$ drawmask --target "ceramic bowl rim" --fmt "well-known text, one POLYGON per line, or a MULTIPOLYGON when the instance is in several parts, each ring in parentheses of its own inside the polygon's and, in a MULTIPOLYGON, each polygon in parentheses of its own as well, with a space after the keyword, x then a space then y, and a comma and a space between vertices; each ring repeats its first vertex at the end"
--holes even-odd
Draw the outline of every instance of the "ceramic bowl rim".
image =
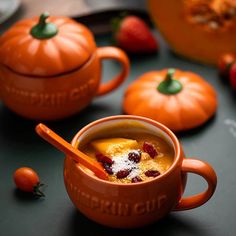
POLYGON ((146 185, 144 184, 155 182, 167 177, 169 175, 177 168, 180 162, 182 157, 181 154, 181 146, 178 139, 172 131, 164 125, 158 122, 148 118, 139 116, 129 115, 117 115, 113 116, 110 116, 99 119, 92 122, 85 126, 76 133, 71 142, 72 146, 76 147, 76 149, 78 144, 77 140, 82 134, 95 126, 99 125, 100 123, 107 122, 113 120, 124 120, 126 119, 135 120, 147 123, 155 126, 163 131, 170 138, 173 143, 173 144, 175 151, 175 157, 173 162, 170 168, 162 174, 150 180, 146 180, 142 182, 134 183, 117 183, 104 180, 98 178, 98 177, 91 175, 87 173, 79 167, 77 163, 74 163, 79 171, 83 173, 83 175, 100 183, 104 183, 107 185, 117 186, 128 187, 140 185, 146 185))

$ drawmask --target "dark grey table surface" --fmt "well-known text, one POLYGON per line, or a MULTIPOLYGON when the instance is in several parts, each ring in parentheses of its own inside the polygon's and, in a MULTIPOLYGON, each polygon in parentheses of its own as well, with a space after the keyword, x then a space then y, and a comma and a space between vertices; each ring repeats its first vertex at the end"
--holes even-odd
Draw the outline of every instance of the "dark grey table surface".
MULTIPOLYGON (((161 69, 167 67, 175 67, 199 73, 218 91, 219 105, 217 115, 202 127, 188 132, 178 134, 188 157, 196 157, 210 163, 216 171, 218 176, 218 185, 214 196, 205 205, 193 210, 172 213, 164 219, 152 225, 141 229, 127 230, 110 229, 92 222, 86 218, 73 206, 68 197, 63 182, 63 161, 64 155, 42 140, 35 134, 34 129, 37 122, 26 120, 11 112, 0 102, 0 236, 13 236, 17 235, 36 236, 105 235, 114 236, 119 235, 128 236, 145 234, 149 236, 154 235, 199 235, 203 236, 236 235, 236 158, 235 154, 236 140, 236 126, 233 121, 236 117, 236 96, 227 85, 221 82, 217 74, 216 68, 197 64, 181 58, 172 53, 158 33, 154 31, 155 35, 160 41, 160 53, 155 55, 138 57, 131 57, 131 71, 128 79, 120 88, 110 95, 95 99, 89 107, 79 114, 65 120, 54 122, 44 122, 51 128, 69 141, 78 130, 90 122, 103 117, 122 113, 121 103, 123 93, 128 84, 147 71, 161 69), (28 166, 34 168, 40 176, 42 182, 49 186, 45 189, 46 199, 35 199, 25 195, 15 189, 12 179, 12 175, 15 169, 22 166, 28 166)), ((199 176, 189 174, 186 195, 193 194, 203 190, 207 186, 199 176)), ((110 79, 119 69, 119 65, 112 61, 106 61, 104 65, 104 80, 110 79)), ((98 46, 110 45, 109 36, 96 37, 98 46)))

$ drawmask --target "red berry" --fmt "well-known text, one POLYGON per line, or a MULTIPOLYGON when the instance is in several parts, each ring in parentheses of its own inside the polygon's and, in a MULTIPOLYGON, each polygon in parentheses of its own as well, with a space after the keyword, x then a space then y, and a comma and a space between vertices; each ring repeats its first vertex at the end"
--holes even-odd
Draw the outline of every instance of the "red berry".
POLYGON ((146 142, 144 142, 143 147, 143 151, 149 154, 150 157, 153 158, 158 154, 156 149, 155 148, 153 144, 146 142))
POLYGON ((141 152, 139 151, 133 151, 128 154, 128 158, 129 160, 134 162, 137 163, 140 161, 141 157, 141 152))
POLYGON ((115 35, 115 38, 118 45, 119 46, 128 52, 135 53, 148 53, 157 51, 158 47, 157 41, 155 39, 146 23, 140 18, 135 16, 130 15, 132 16, 127 16, 121 20, 115 35))
POLYGON ((160 172, 156 170, 149 170, 145 172, 145 175, 148 177, 156 177, 160 175, 160 172))
POLYGON ((231 68, 230 71, 230 83, 233 89, 236 90, 236 63, 234 63, 231 68))
POLYGON ((110 164, 104 163, 103 162, 103 166, 107 173, 111 175, 113 174, 113 172, 110 164))
POLYGON ((116 175, 118 179, 122 179, 126 177, 130 174, 131 170, 127 169, 123 170, 118 171, 116 175))
POLYGON ((219 58, 218 63, 218 68, 220 76, 221 76, 226 79, 230 79, 229 78, 230 69, 232 65, 236 60, 236 55, 232 53, 226 53, 228 54, 224 54, 219 58))
POLYGON ((111 175, 113 174, 112 167, 111 167, 113 163, 112 159, 110 159, 110 158, 106 156, 101 153, 96 153, 96 159, 100 162, 101 162, 103 166, 107 173, 111 175))
POLYGON ((99 162, 108 164, 112 165, 113 163, 112 159, 106 156, 101 153, 97 153, 96 156, 96 158, 99 162))
POLYGON ((142 182, 142 180, 139 176, 135 176, 137 177, 132 178, 131 182, 134 183, 142 182))

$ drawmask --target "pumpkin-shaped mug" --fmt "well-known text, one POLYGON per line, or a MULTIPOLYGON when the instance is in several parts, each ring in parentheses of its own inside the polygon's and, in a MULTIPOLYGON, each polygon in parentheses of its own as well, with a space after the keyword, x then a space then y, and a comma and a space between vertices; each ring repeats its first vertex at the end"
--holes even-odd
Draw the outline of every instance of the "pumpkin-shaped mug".
POLYGON ((101 47, 97 48, 93 35, 87 27, 67 17, 49 17, 48 13, 44 13, 38 18, 28 19, 20 21, 1 36, 0 41, 0 97, 4 104, 10 109, 21 116, 32 119, 41 120, 52 120, 65 118, 78 112, 87 106, 95 96, 103 95, 108 93, 115 89, 124 81, 128 74, 129 70, 129 61, 127 56, 121 49, 113 47, 101 47), (120 62, 122 66, 121 72, 113 79, 105 83, 101 83, 102 59, 114 59, 120 62))
MULTIPOLYGON (((120 115, 116 116, 106 117, 95 121, 82 128, 74 137, 72 141, 72 146, 81 150, 93 140, 110 137, 129 137, 127 134, 135 133, 139 135, 146 134, 151 134, 161 138, 173 148, 174 152, 174 159, 172 165, 165 172, 158 176, 145 181, 129 183, 113 182, 100 179, 87 169, 73 160, 72 156, 67 155, 64 164, 64 180, 67 192, 71 200, 79 211, 92 220, 103 225, 118 228, 134 228, 144 226, 154 222, 164 217, 172 211, 181 211, 195 208, 200 206, 207 202, 214 193, 217 183, 217 177, 215 172, 211 166, 207 163, 196 159, 186 158, 180 143, 175 135, 165 126, 153 120, 139 116, 120 115), (205 179, 208 185, 207 190, 194 196, 183 197, 185 186, 187 182, 187 175, 189 172, 199 175, 205 179)), ((112 150, 120 151, 122 145, 117 147, 112 150)), ((126 168, 132 168, 131 165, 126 162, 126 168)), ((120 168, 124 167, 119 160, 120 168)), ((120 156, 118 159, 124 158, 124 156, 120 156)))

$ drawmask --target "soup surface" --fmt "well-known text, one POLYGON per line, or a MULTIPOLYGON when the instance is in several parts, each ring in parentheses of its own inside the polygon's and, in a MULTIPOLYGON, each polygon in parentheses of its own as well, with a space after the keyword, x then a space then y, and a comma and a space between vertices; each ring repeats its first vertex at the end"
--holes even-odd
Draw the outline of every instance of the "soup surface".
POLYGON ((162 138, 148 133, 126 133, 117 137, 101 138, 95 139, 84 145, 80 149, 85 153, 100 162, 109 175, 109 181, 119 183, 135 183, 140 182, 154 178, 162 174, 172 165, 174 158, 174 151, 170 144, 162 138))

